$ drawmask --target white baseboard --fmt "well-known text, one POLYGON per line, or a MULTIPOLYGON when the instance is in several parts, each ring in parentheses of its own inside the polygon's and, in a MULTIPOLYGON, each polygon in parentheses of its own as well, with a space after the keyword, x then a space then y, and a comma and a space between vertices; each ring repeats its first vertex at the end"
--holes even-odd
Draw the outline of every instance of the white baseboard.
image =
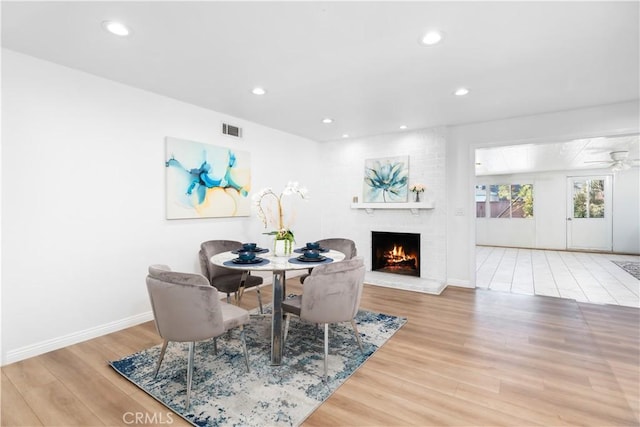
POLYGON ((446 281, 447 285, 456 286, 456 287, 475 288, 471 284, 469 280, 464 279, 456 279, 448 278, 446 281))
POLYGON ((153 314, 151 311, 143 313, 102 325, 44 341, 6 352, 2 359, 2 366, 52 351, 84 341, 108 334, 114 332, 149 321, 153 319, 153 314))

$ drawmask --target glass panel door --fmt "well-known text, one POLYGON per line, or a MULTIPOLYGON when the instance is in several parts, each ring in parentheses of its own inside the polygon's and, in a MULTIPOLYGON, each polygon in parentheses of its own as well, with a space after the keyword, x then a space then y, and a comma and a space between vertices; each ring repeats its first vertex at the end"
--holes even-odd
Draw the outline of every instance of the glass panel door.
POLYGON ((610 176, 597 176, 595 177, 568 177, 569 198, 568 202, 567 233, 567 249, 582 249, 612 251, 611 193, 610 176))

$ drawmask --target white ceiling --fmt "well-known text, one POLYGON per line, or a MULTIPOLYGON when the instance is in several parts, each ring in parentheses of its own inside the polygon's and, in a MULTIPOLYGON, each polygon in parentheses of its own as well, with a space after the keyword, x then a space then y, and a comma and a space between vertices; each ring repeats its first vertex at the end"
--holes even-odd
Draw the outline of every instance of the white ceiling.
POLYGON ((527 144, 476 149, 475 153, 476 171, 477 176, 550 171, 563 171, 610 168, 612 162, 610 154, 613 151, 628 151, 627 160, 630 166, 637 166, 640 158, 640 139, 638 135, 630 135, 608 138, 603 137, 539 144, 527 144))
POLYGON ((483 121, 639 99, 639 2, 99 2, 2 2, 2 45, 7 48, 230 115, 258 123, 318 141, 337 140, 344 132, 354 137, 396 132, 402 123, 410 129, 483 121), (133 35, 125 40, 105 32, 100 23, 106 20, 119 20, 133 28, 133 35), (445 39, 439 46, 425 47, 417 42, 425 31, 436 27, 445 33, 445 39), (451 95, 460 86, 468 86, 472 92, 464 98, 451 95), (256 85, 266 87, 268 94, 259 98, 249 92, 256 85), (325 116, 336 120, 328 126, 320 122, 325 116))

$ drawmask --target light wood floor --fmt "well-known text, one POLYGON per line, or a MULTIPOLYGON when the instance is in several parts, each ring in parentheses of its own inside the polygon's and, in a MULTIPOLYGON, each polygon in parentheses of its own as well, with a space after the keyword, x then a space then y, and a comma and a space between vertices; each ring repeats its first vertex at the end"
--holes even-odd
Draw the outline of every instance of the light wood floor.
MULTIPOLYGON (((636 308, 582 303, 571 300, 449 287, 440 297, 365 285, 362 308, 408 317, 408 323, 362 367, 305 421, 304 426, 429 426, 523 426, 546 425, 639 426, 639 333, 640 311, 636 308)), ((131 413, 142 413, 157 425, 186 425, 183 421, 113 371, 105 362, 160 343, 151 322, 7 366, 2 369, 2 425, 83 425, 131 425, 131 413)), ((255 292, 246 292, 243 306, 255 306, 255 292)), ((300 286, 290 280, 287 291, 300 292, 300 286)))

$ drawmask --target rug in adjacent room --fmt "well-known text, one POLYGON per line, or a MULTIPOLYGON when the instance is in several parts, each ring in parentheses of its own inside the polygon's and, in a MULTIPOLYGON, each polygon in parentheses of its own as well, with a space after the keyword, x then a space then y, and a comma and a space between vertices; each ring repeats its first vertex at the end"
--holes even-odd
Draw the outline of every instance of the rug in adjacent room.
POLYGON ((213 340, 197 343, 190 409, 184 409, 186 384, 187 343, 170 343, 157 379, 153 375, 160 350, 160 345, 109 363, 119 373, 189 422, 198 426, 230 426, 234 425, 253 426, 298 426, 406 322, 406 318, 360 310, 356 318, 365 353, 360 352, 350 323, 331 325, 329 349, 329 378, 327 383, 323 383, 323 329, 292 317, 281 366, 270 366, 270 316, 253 316, 245 327, 251 372, 247 373, 238 330, 232 331, 230 337, 226 334, 218 339, 218 356, 213 353, 213 340))
POLYGON ((640 280, 640 262, 626 261, 611 261, 614 263, 636 278, 636 279, 640 280))

